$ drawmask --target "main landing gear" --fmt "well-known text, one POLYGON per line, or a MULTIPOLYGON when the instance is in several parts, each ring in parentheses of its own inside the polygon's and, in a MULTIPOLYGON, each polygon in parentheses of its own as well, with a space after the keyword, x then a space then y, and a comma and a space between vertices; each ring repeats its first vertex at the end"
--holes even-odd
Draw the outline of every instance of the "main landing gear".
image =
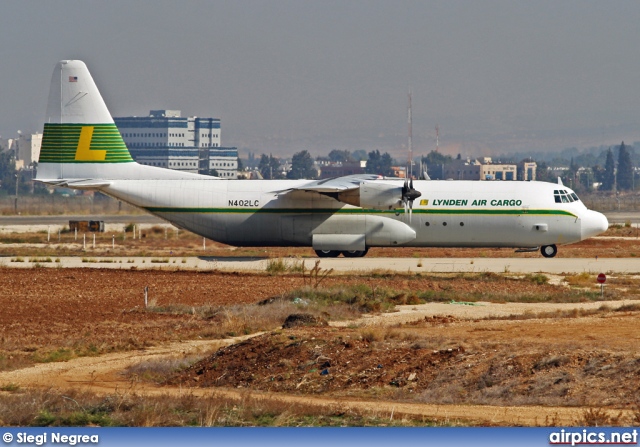
POLYGON ((343 251, 335 250, 314 250, 318 257, 322 258, 326 258, 331 257, 331 258, 338 257, 341 253, 345 257, 350 258, 363 257, 368 253, 368 248, 364 250, 347 250, 343 251))
POLYGON ((552 258, 556 256, 558 250, 556 244, 551 244, 553 245, 549 245, 543 246, 541 248, 541 253, 544 257, 548 258, 552 258))

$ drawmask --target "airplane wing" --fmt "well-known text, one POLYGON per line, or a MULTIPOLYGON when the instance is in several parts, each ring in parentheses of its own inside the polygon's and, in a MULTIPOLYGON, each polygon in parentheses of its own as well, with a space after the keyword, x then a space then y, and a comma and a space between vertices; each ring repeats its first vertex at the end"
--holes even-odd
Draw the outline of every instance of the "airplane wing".
POLYGON ((296 191, 317 192, 315 193, 326 194, 337 193, 349 190, 358 189, 362 182, 376 180, 382 178, 381 176, 374 174, 355 174, 351 175, 313 181, 306 184, 284 190, 274 191, 276 193, 281 194, 296 191))
POLYGON ((403 186, 395 185, 384 182, 374 182, 384 177, 373 174, 357 174, 341 177, 314 181, 281 191, 273 191, 277 194, 286 194, 298 191, 315 193, 330 197, 340 202, 359 207, 373 209, 387 210, 402 206, 411 214, 414 200, 422 194, 413 188, 413 179, 409 182, 406 178, 403 186))

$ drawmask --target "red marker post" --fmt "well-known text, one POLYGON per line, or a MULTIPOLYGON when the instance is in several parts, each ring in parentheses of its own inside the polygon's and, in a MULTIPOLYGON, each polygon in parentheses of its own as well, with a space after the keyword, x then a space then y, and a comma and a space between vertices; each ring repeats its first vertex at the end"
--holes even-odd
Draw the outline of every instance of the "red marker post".
POLYGON ((606 276, 604 273, 600 273, 597 277, 597 282, 600 284, 601 288, 601 298, 603 298, 604 283, 606 282, 606 276))

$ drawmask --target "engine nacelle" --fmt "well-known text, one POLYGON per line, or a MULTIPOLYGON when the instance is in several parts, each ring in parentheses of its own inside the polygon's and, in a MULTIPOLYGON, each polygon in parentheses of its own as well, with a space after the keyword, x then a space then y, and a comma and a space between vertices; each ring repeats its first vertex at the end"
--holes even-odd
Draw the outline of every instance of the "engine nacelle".
POLYGON ((366 209, 388 210, 396 208, 401 204, 402 196, 402 187, 380 182, 363 182, 358 189, 342 192, 338 194, 338 200, 356 206, 366 209))

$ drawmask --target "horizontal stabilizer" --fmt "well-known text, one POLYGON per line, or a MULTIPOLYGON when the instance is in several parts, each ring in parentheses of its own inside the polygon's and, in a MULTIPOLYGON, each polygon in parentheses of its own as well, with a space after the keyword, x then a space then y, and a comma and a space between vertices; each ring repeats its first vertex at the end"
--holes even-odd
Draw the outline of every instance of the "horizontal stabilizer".
POLYGON ((86 179, 61 179, 47 180, 37 179, 35 180, 51 186, 60 187, 65 187, 77 189, 92 189, 109 186, 111 182, 102 180, 86 179))

